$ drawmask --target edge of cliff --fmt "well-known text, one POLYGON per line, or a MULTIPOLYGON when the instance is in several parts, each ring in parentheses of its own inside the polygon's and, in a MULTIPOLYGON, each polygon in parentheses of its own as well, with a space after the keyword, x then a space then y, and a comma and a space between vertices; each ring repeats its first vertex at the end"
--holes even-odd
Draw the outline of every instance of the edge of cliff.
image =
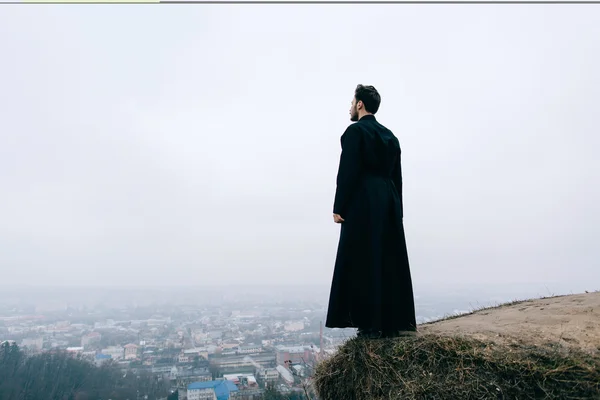
POLYGON ((334 355, 317 366, 313 383, 320 400, 460 399, 600 399, 600 291, 583 294, 560 296, 520 301, 479 310, 472 313, 421 325, 417 336, 392 339, 349 339, 334 355))

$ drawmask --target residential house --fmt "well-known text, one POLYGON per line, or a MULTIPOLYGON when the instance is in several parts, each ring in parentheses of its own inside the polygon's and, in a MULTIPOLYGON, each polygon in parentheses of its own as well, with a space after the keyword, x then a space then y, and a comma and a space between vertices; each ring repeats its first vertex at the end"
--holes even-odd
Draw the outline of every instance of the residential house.
POLYGON ((128 344, 124 346, 124 352, 126 361, 127 360, 135 359, 137 358, 138 350, 138 346, 134 344, 128 344))
POLYGON ((196 382, 187 386, 187 396, 188 400, 229 400, 232 393, 238 392, 238 389, 233 382, 226 380, 212 380, 214 381, 196 382))

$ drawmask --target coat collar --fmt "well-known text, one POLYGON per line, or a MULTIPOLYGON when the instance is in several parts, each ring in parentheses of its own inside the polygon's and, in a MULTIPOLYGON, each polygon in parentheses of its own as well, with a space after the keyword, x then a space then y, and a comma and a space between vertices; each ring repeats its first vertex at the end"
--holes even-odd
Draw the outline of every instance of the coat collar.
POLYGON ((372 114, 366 114, 368 115, 364 115, 359 121, 363 121, 372 120, 372 121, 376 120, 375 116, 372 114))

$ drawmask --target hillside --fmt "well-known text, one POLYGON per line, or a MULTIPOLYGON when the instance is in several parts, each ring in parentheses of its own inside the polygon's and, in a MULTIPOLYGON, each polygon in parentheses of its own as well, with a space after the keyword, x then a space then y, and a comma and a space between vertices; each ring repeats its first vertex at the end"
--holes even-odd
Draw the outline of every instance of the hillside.
POLYGON ((369 340, 353 338, 343 345, 335 355, 318 366, 314 383, 320 400, 352 399, 356 400, 427 399, 600 399, 600 292, 522 301, 477 311, 471 314, 450 318, 420 326, 418 336, 411 338, 369 340))
POLYGON ((516 344, 521 343, 541 346, 558 344, 565 347, 578 349, 595 354, 600 353, 600 292, 536 299, 518 302, 489 309, 484 309, 468 315, 427 324, 421 326, 420 331, 424 333, 451 335, 458 333, 468 335, 473 338, 503 344, 516 344))

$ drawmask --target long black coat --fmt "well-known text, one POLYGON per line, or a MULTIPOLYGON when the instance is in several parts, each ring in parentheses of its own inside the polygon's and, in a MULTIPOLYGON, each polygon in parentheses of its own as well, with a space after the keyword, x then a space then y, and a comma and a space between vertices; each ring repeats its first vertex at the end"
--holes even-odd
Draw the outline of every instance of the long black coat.
POLYGON ((399 141, 392 132, 379 123, 373 115, 366 115, 357 122, 349 126, 341 138, 342 150, 337 178, 337 184, 333 212, 342 216, 346 220, 342 224, 330 296, 326 327, 346 327, 369 328, 381 330, 403 330, 416 328, 413 291, 403 224, 402 179, 399 141))

